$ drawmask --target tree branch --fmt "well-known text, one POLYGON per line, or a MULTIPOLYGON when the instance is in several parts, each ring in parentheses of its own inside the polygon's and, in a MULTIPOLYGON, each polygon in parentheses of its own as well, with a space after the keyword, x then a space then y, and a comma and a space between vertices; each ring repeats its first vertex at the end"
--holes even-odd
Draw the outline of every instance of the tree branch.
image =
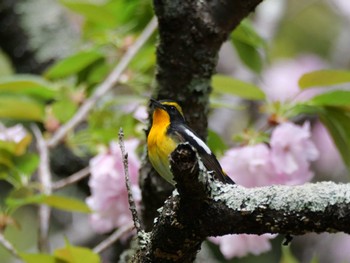
POLYGON ((79 171, 65 178, 60 180, 53 183, 52 184, 52 190, 56 191, 67 186, 75 183, 85 178, 89 175, 90 175, 90 167, 85 167, 79 171))
POLYGON ((132 194, 132 190, 130 180, 128 164, 128 154, 126 151, 124 143, 124 135, 123 130, 124 129, 120 128, 118 136, 119 138, 119 143, 123 159, 123 164, 125 177, 125 181, 128 194, 129 209, 130 209, 132 216, 134 224, 136 230, 138 235, 140 235, 143 231, 141 227, 141 224, 138 215, 135 202, 132 194))
MULTIPOLYGON (((38 173, 39 177, 39 181, 41 184, 42 189, 42 193, 49 195, 52 193, 52 182, 50 169, 49 164, 49 152, 47 144, 43 137, 42 133, 36 125, 32 125, 32 129, 35 136, 37 142, 37 146, 40 158, 38 173)), ((49 245, 49 232, 50 220, 51 208, 46 205, 39 205, 39 224, 38 245, 40 252, 47 252, 50 250, 49 245)))
POLYGON ((337 184, 330 182, 325 182, 295 186, 273 186, 254 188, 246 188, 236 185, 224 184, 214 180, 212 174, 207 172, 199 157, 189 144, 180 144, 171 156, 171 165, 178 192, 173 194, 165 203, 150 235, 149 243, 143 253, 147 262, 192 262, 206 237, 219 235, 244 233, 251 234, 275 233, 293 235, 299 235, 311 232, 328 232, 332 233, 341 232, 350 233, 350 184, 337 184))
MULTIPOLYGON (((310 183, 298 186, 272 186, 249 189, 239 186, 230 186, 226 185, 221 188, 211 189, 211 196, 214 203, 206 212, 209 215, 214 212, 218 211, 224 215, 215 222, 219 225, 225 222, 234 222, 228 226, 213 227, 208 233, 210 235, 221 235, 231 233, 243 233, 254 234, 273 233, 297 235, 301 235, 310 232, 314 232, 318 233, 325 232, 341 232, 350 233, 350 184, 336 184, 332 182, 322 182, 313 184, 310 183)), ((207 226, 212 225, 214 220, 207 219, 207 226)), ((203 217, 207 218, 207 214, 203 217)))
POLYGON ((21 262, 23 262, 20 256, 15 248, 5 237, 1 231, 0 232, 0 245, 1 245, 18 260, 21 262))
POLYGON ((98 254, 101 253, 116 242, 117 241, 125 234, 128 232, 132 231, 134 228, 134 224, 132 223, 130 223, 120 228, 115 231, 108 237, 96 246, 93 248, 93 252, 98 254))
POLYGON ((95 90, 91 97, 86 100, 71 119, 57 130, 56 132, 48 142, 48 147, 53 147, 57 145, 64 137, 67 133, 75 127, 86 118, 87 115, 94 106, 98 100, 110 90, 116 84, 124 70, 125 70, 130 62, 141 48, 154 32, 157 26, 157 22, 155 18, 153 18, 146 27, 139 37, 134 43, 127 51, 118 64, 105 80, 105 81, 98 86, 95 90))

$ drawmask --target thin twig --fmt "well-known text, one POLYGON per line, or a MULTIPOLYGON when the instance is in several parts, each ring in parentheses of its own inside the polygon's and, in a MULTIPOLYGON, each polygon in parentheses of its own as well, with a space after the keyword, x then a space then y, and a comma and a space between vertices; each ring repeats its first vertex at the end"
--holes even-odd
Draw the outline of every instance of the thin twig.
POLYGON ((89 175, 90 173, 90 167, 86 167, 81 170, 65 178, 53 183, 52 186, 52 190, 54 191, 58 190, 67 186, 75 183, 83 179, 89 175))
POLYGON ((122 227, 118 229, 114 232, 111 235, 96 246, 93 248, 93 252, 98 253, 98 254, 102 252, 113 244, 121 238, 125 233, 129 232, 134 228, 134 224, 133 223, 129 223, 129 224, 122 227))
POLYGON ((23 261, 17 251, 14 247, 11 242, 10 242, 4 237, 3 233, 0 232, 0 244, 10 253, 16 258, 20 260, 21 260, 22 263, 23 261))
POLYGON ((141 48, 154 32, 157 26, 157 21, 154 16, 152 19, 138 38, 133 44, 127 51, 121 59, 119 63, 109 75, 102 84, 98 86, 92 96, 87 99, 78 110, 76 113, 69 121, 59 128, 48 142, 48 147, 53 147, 59 143, 70 130, 71 130, 78 124, 85 119, 87 115, 94 106, 99 99, 105 94, 116 84, 124 70, 125 70, 130 62, 141 48))
MULTIPOLYGON (((37 148, 39 153, 40 159, 38 171, 39 181, 41 184, 43 194, 50 195, 52 192, 52 181, 50 169, 49 164, 49 152, 47 144, 43 137, 42 133, 36 125, 32 125, 32 130, 35 136, 37 143, 37 148)), ((39 205, 39 226, 38 243, 38 247, 41 252, 49 252, 50 248, 49 247, 49 227, 51 210, 49 206, 45 205, 39 205)))
POLYGON ((138 234, 141 234, 142 232, 140 221, 138 217, 138 216, 135 203, 132 194, 131 186, 129 177, 128 162, 128 154, 125 149, 124 141, 123 140, 124 136, 122 127, 121 129, 120 127, 119 134, 119 143, 123 158, 123 164, 125 177, 126 185, 127 190, 128 194, 129 208, 132 214, 133 219, 136 230, 138 234))

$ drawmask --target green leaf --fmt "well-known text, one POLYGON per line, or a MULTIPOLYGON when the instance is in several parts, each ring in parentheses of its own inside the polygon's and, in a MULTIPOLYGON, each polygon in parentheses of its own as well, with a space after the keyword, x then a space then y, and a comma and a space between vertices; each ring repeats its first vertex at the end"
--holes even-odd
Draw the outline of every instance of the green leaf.
POLYGON ((75 246, 68 245, 64 248, 56 249, 53 254, 55 255, 44 254, 40 253, 41 254, 20 253, 20 257, 22 258, 25 263, 56 263, 60 262, 65 263, 82 263, 82 259, 84 263, 100 263, 101 261, 98 255, 91 250, 87 248, 75 246))
POLYGON ((51 255, 47 254, 34 254, 24 253, 20 253, 20 257, 22 258, 25 263, 57 263, 55 257, 51 255))
POLYGON ((232 110, 236 110, 240 111, 245 110, 248 108, 241 103, 237 101, 236 103, 228 102, 222 99, 222 97, 217 96, 216 97, 214 93, 214 96, 211 96, 210 101, 210 107, 214 109, 217 108, 217 109, 222 108, 226 108, 232 110))
POLYGON ((314 255, 310 262, 311 263, 319 263, 319 261, 318 257, 314 255))
POLYGON ((241 60, 247 66, 252 70, 256 72, 261 72, 263 64, 262 56, 259 52, 259 49, 266 49, 266 44, 263 38, 258 35, 251 24, 250 24, 248 20, 244 20, 233 32, 231 35, 231 39, 232 43, 236 49, 241 60))
POLYGON ((45 76, 51 79, 53 79, 62 78, 79 72, 97 60, 101 58, 102 58, 102 54, 95 50, 91 50, 89 51, 82 51, 59 61, 51 67, 46 71, 45 76))
POLYGON ((63 210, 77 212, 85 213, 89 213, 92 211, 91 210, 84 202, 74 198, 67 197, 55 195, 51 195, 49 196, 45 196, 44 200, 43 198, 43 203, 55 208, 63 210))
POLYGON ((40 77, 32 75, 15 75, 13 76, 0 78, 0 94, 19 94, 32 96, 36 98, 47 100, 48 99, 52 99, 56 95, 56 91, 53 87, 52 84, 40 77))
POLYGON ((15 96, 11 96, 5 95, 7 96, 0 96, 0 118, 14 119, 19 120, 42 121, 44 117, 44 105, 35 100, 31 99, 27 97, 15 96))
POLYGON ((60 0, 61 3, 68 8, 73 11, 82 15, 83 16, 88 20, 95 23, 105 25, 103 26, 113 27, 117 25, 117 20, 115 16, 113 14, 105 5, 89 3, 85 1, 67 0, 60 0))
POLYGON ((319 115, 322 110, 322 107, 317 106, 310 103, 304 102, 297 102, 299 103, 295 104, 290 108, 287 116, 290 118, 297 116, 301 114, 314 115, 319 115))
POLYGON ((13 74, 14 71, 11 64, 9 59, 6 54, 2 51, 0 49, 0 77, 3 76, 7 76, 13 74))
POLYGON ((207 141, 208 145, 213 152, 218 156, 222 155, 223 153, 227 148, 227 146, 223 140, 215 131, 211 130, 209 130, 208 133, 208 137, 207 141))
MULTIPOLYGON (((8 199, 10 200, 13 199, 23 199, 30 198, 34 196, 34 188, 27 186, 20 186, 20 187, 13 189, 9 194, 7 198, 8 199)), ((7 199, 6 201, 7 204, 7 199)), ((35 198, 37 198, 36 196, 35 198)))
POLYGON ((329 132, 342 157, 344 163, 350 172, 350 112, 344 111, 344 109, 338 107, 326 106, 313 105, 305 104, 301 103, 296 105, 293 110, 294 116, 301 114, 318 115, 323 124, 325 125, 329 132))
POLYGON ((282 254, 281 258, 280 263, 298 263, 298 261, 293 255, 291 252, 289 247, 284 246, 283 248, 282 246, 282 254))
POLYGON ((37 204, 41 203, 44 197, 44 195, 34 195, 32 189, 31 189, 27 187, 19 187, 21 188, 14 189, 10 194, 5 200, 5 202, 6 206, 10 209, 15 210, 23 206, 33 204, 37 204))
POLYGON ((16 198, 10 197, 6 199, 6 203, 9 207, 14 208, 30 204, 45 204, 58 209, 68 211, 86 213, 90 213, 91 211, 89 207, 83 202, 77 199, 62 196, 54 195, 32 195, 34 196, 29 196, 25 198, 16 198))
POLYGON ((263 62, 260 54, 257 49, 243 42, 238 41, 240 40, 233 39, 232 42, 237 51, 240 58, 245 65, 249 68, 255 72, 260 73, 262 69, 263 65, 263 62))
POLYGON ((75 246, 72 246, 68 244, 66 247, 59 249, 55 250, 54 253, 55 257, 59 260, 61 260, 66 263, 81 263, 83 258, 83 263, 100 263, 101 261, 99 256, 91 250, 87 248, 75 246))
POLYGON ((315 71, 304 74, 299 80, 299 87, 302 89, 306 89, 314 87, 320 87, 333 85, 350 82, 350 71, 340 70, 317 70, 319 71, 315 71))
POLYGON ((350 114, 338 108, 329 107, 325 107, 319 114, 322 122, 326 126, 332 137, 334 142, 336 145, 348 170, 350 171, 350 114))
POLYGON ((37 168, 39 163, 39 157, 37 154, 31 153, 26 153, 26 154, 19 157, 15 158, 14 163, 15 161, 16 169, 17 169, 23 174, 31 176, 37 168))
POLYGON ((67 121, 73 116, 77 109, 77 105, 72 101, 68 99, 64 99, 54 103, 52 107, 52 111, 55 116, 59 121, 63 123, 67 121))
POLYGON ((155 53, 155 49, 153 45, 149 45, 142 48, 131 62, 129 67, 133 69, 138 72, 145 72, 149 70, 154 67, 156 60, 155 53))
POLYGON ((107 74, 111 71, 109 65, 105 63, 99 63, 90 69, 92 70, 90 71, 87 77, 87 82, 90 84, 96 84, 101 82, 106 78, 107 74))
POLYGON ((318 95, 312 98, 309 102, 316 105, 325 106, 350 106, 350 91, 342 90, 338 90, 330 92, 329 92, 318 95))
POLYGON ((32 140, 32 136, 29 134, 27 134, 22 140, 16 143, 17 142, 9 141, 4 141, 0 140, 0 150, 2 150, 6 151, 11 154, 17 156, 23 155, 26 152, 27 148, 31 142, 32 140))
POLYGON ((250 83, 245 82, 234 78, 221 75, 214 75, 212 81, 212 85, 214 89, 214 92, 231 94, 245 99, 256 100, 262 100, 265 98, 265 94, 256 86, 250 83))
POLYGON ((232 34, 232 38, 255 48, 266 47, 266 44, 264 39, 259 35, 257 33, 250 22, 247 20, 243 20, 239 25, 233 32, 232 34))
POLYGON ((0 173, 4 168, 7 171, 8 168, 13 168, 14 166, 12 155, 7 151, 0 148, 0 173))

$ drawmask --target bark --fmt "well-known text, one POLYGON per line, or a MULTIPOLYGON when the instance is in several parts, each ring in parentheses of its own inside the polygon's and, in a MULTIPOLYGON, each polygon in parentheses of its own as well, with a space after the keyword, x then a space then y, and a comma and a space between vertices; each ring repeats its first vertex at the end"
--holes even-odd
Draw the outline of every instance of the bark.
POLYGON ((208 98, 211 90, 210 83, 211 76, 214 72, 217 63, 218 53, 221 46, 231 32, 262 0, 244 1, 217 1, 210 0, 204 1, 154 0, 154 7, 159 23, 159 44, 157 50, 157 65, 155 97, 162 99, 173 99, 181 103, 188 122, 195 131, 204 138, 206 137, 208 102, 208 98))
MULTIPOLYGON (((210 81, 216 67, 218 55, 221 45, 225 42, 231 32, 262 0, 207 0, 203 1, 197 0, 154 0, 154 7, 159 23, 159 43, 157 49, 157 67, 155 89, 153 97, 157 99, 172 99, 177 101, 182 105, 188 124, 205 140, 207 133, 207 120, 209 97, 211 90, 210 81)), ((143 218, 147 229, 151 228, 151 223, 156 214, 156 210, 163 202, 165 197, 171 192, 160 186, 159 179, 154 179, 155 174, 146 159, 140 174, 144 205, 143 212, 143 218)))
POLYGON ((271 186, 248 189, 237 185, 225 185, 213 179, 212 174, 207 172, 199 157, 188 144, 182 144, 171 154, 171 164, 177 190, 165 203, 154 225, 152 232, 145 234, 144 244, 135 258, 135 262, 193 262, 202 242, 208 236, 245 233, 252 234, 277 233, 288 235, 300 235, 311 232, 328 232, 332 233, 341 231, 350 234, 350 184, 337 184, 330 182, 325 182, 295 186, 271 186))

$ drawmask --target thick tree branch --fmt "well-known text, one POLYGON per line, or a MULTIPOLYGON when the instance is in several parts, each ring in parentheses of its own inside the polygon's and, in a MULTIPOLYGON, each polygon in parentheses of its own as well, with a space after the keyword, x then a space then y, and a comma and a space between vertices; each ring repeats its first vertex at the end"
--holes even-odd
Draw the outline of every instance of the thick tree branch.
POLYGON ((341 232, 350 233, 350 184, 338 184, 327 182, 297 186, 273 186, 248 189, 238 185, 223 184, 214 180, 211 174, 206 171, 198 156, 188 144, 182 144, 171 154, 171 164, 178 193, 174 193, 165 203, 150 235, 149 242, 143 252, 146 260, 141 262, 192 262, 206 237, 229 234, 245 233, 252 234, 275 233, 294 235, 299 235, 311 232, 341 232))
POLYGON ((219 212, 221 216, 215 222, 219 227, 212 226, 207 233, 210 235, 221 235, 231 233, 245 233, 252 234, 275 233, 297 235, 301 235, 310 232, 314 232, 318 233, 325 232, 341 232, 350 233, 350 184, 336 184, 332 182, 322 182, 313 184, 310 183, 298 186, 272 186, 249 189, 239 186, 231 186, 227 185, 210 189, 212 201, 216 203, 210 206, 203 217, 207 222, 203 227, 208 227, 213 225, 214 221, 210 219, 210 214, 219 212), (226 221, 226 226, 221 225, 226 221), (232 224, 227 224, 227 222, 232 222, 232 224))

